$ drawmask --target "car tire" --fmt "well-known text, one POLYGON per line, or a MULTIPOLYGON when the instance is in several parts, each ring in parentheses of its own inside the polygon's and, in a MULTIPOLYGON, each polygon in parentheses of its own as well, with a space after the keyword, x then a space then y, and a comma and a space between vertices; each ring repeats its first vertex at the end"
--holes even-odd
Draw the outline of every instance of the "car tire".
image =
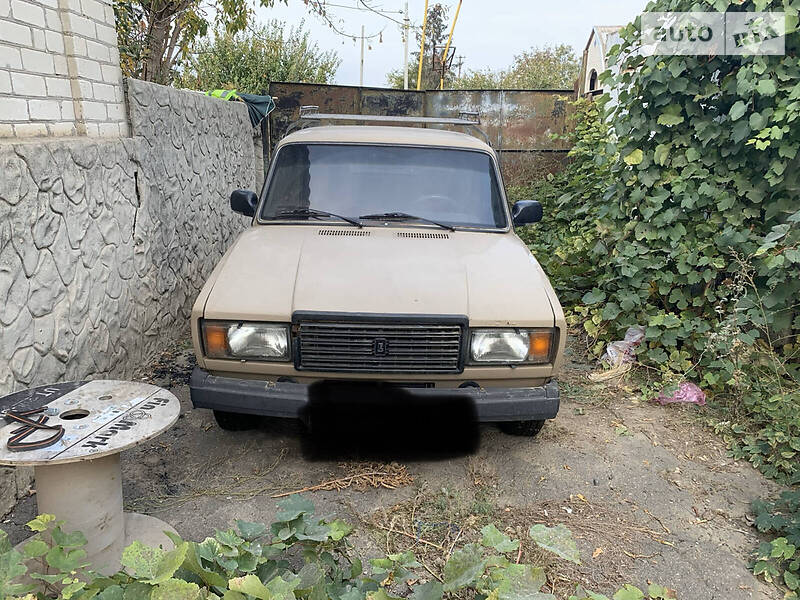
POLYGON ((529 420, 527 421, 518 421, 500 422, 498 425, 503 432, 509 435, 529 437, 534 437, 539 433, 545 424, 545 420, 529 420))
POLYGON ((253 415, 236 413, 214 410, 214 416, 217 423, 220 428, 227 431, 243 431, 253 429, 258 426, 259 418, 253 415))

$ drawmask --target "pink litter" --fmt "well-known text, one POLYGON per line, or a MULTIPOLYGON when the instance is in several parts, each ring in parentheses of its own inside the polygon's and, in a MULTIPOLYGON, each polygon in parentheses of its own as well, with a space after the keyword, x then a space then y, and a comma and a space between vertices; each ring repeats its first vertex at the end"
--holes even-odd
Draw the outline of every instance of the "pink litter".
POLYGON ((663 390, 653 401, 662 405, 673 403, 693 403, 703 407, 706 403, 706 397, 704 392, 696 385, 690 382, 684 382, 677 386, 669 386, 663 390))

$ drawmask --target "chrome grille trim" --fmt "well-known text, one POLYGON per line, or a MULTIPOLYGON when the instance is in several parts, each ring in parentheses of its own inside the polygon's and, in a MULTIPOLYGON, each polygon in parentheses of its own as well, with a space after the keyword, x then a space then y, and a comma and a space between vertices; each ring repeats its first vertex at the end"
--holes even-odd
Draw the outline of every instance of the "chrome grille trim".
POLYGON ((327 320, 322 321, 299 320, 296 331, 296 368, 304 370, 363 373, 458 373, 463 369, 462 342, 464 338, 464 326, 457 323, 425 323, 381 321, 376 322, 327 320), (376 343, 385 343, 385 355, 376 350, 376 343))

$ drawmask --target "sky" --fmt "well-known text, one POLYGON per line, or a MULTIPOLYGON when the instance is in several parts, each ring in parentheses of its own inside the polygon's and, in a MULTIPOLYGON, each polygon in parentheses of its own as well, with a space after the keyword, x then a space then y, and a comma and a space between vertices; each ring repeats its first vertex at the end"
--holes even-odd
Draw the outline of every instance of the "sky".
MULTIPOLYGON (((453 40, 457 55, 463 56, 465 68, 476 69, 488 67, 495 69, 505 68, 513 62, 514 55, 534 46, 569 44, 581 55, 594 25, 624 25, 643 10, 648 0, 463 0, 453 40)), ((347 7, 364 6, 359 0, 328 0, 329 16, 337 29, 358 37, 364 24, 366 36, 382 33, 382 44, 377 37, 366 41, 364 86, 386 86, 386 72, 403 66, 403 48, 401 27, 388 19, 365 10, 353 10, 347 7)), ((297 26, 302 20, 321 49, 336 51, 342 60, 334 83, 358 86, 360 75, 360 41, 344 37, 334 32, 323 19, 310 13, 303 0, 289 0, 287 5, 277 3, 271 8, 257 8, 257 18, 261 21, 276 19, 297 26)), ((394 12, 388 16, 402 21, 405 0, 366 0, 373 8, 394 12)), ((408 0, 412 25, 421 25, 425 0, 408 0)), ((450 7, 450 16, 454 15, 458 0, 430 0, 431 5, 438 1, 450 7)), ((418 49, 412 31, 409 54, 418 49)))

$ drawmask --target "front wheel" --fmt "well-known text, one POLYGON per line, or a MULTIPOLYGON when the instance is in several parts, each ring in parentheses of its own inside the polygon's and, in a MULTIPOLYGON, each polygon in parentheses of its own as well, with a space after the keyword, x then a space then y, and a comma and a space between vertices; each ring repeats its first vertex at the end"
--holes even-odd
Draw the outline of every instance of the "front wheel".
POLYGON ((543 420, 530 420, 526 421, 518 421, 500 422, 498 425, 503 432, 509 435, 530 437, 534 437, 540 432, 544 425, 545 421, 543 420))
POLYGON ((220 428, 227 431, 243 431, 255 428, 259 422, 259 417, 252 415, 213 410, 214 416, 217 423, 220 428))

